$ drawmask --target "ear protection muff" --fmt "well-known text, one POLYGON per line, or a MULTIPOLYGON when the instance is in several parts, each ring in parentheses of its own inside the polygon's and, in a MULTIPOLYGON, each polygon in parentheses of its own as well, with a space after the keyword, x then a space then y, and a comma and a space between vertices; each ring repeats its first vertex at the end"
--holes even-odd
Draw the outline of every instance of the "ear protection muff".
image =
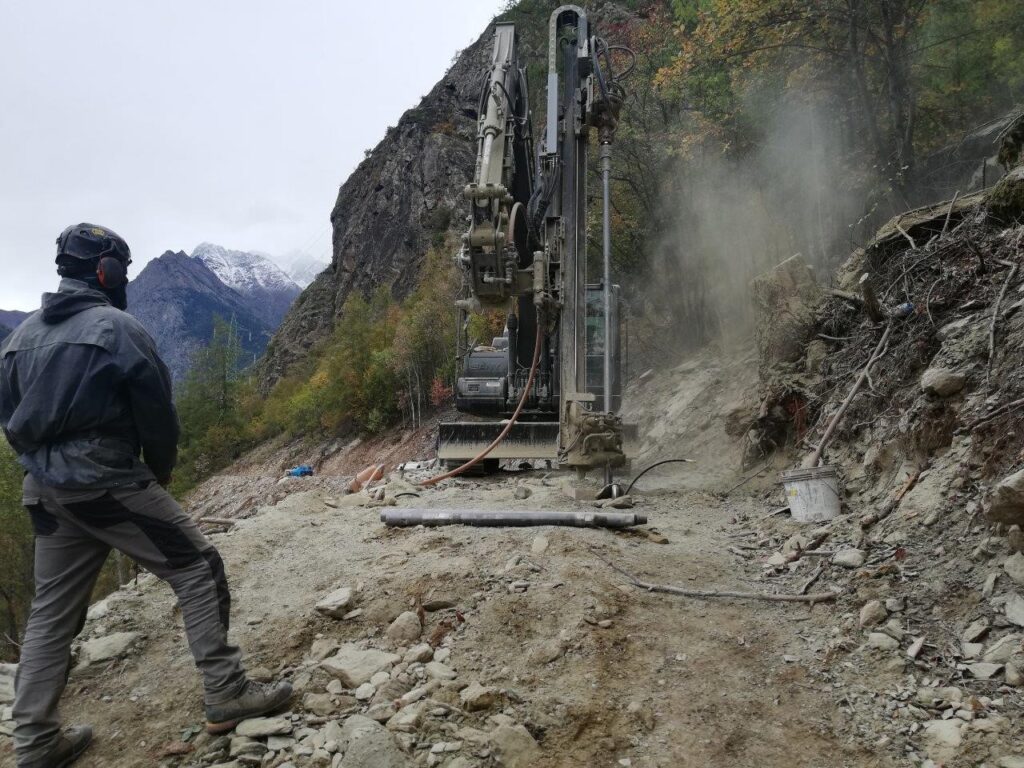
POLYGON ((115 290, 124 286, 127 282, 127 272, 126 265, 120 259, 109 256, 105 256, 98 261, 96 274, 101 287, 107 290, 115 290))

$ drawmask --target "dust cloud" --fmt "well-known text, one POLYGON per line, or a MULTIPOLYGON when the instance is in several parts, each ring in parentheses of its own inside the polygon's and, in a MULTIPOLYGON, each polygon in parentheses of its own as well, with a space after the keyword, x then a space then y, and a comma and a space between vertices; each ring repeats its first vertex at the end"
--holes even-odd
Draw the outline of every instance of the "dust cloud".
POLYGON ((847 129, 826 102, 812 103, 789 100, 762 111, 763 118, 750 126, 750 150, 738 152, 722 146, 706 147, 689 157, 675 159, 663 174, 664 206, 652 255, 652 278, 645 290, 644 312, 663 330, 662 343, 670 350, 690 350, 717 339, 724 343, 749 337, 752 315, 749 284, 753 277, 798 252, 823 278, 857 243, 856 223, 864 215, 868 177, 850 177, 848 152, 852 142, 847 129))

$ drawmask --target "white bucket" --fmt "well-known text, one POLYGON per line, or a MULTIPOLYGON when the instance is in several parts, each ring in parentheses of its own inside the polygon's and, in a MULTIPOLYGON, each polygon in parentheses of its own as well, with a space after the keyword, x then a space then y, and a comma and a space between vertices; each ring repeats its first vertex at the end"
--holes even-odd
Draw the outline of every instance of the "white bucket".
POLYGON ((819 522, 833 519, 839 515, 841 506, 836 469, 830 466, 821 466, 816 468, 788 470, 781 473, 781 480, 784 486, 792 517, 796 522, 819 522))

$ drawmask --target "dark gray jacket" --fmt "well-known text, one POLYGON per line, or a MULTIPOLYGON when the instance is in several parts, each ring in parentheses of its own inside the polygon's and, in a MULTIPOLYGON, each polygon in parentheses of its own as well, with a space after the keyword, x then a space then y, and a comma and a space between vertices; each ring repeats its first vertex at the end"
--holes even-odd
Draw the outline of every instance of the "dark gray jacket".
POLYGON ((111 306, 105 295, 82 281, 64 278, 57 293, 44 294, 42 308, 25 319, 0 348, 0 424, 26 470, 43 484, 66 489, 96 489, 169 478, 175 463, 179 428, 168 370, 158 356, 152 339, 135 318, 111 306))

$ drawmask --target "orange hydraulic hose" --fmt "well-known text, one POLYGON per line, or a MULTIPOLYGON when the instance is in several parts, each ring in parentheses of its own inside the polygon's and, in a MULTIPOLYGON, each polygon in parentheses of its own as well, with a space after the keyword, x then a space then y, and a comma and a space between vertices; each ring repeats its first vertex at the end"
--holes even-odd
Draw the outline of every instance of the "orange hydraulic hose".
POLYGON ((527 382, 517 407, 503 429, 490 445, 469 461, 454 469, 439 475, 421 481, 420 485, 431 486, 443 480, 451 478, 461 474, 484 459, 507 435, 517 420, 530 394, 539 363, 542 337, 542 325, 541 318, 538 314, 534 354, 527 382))

